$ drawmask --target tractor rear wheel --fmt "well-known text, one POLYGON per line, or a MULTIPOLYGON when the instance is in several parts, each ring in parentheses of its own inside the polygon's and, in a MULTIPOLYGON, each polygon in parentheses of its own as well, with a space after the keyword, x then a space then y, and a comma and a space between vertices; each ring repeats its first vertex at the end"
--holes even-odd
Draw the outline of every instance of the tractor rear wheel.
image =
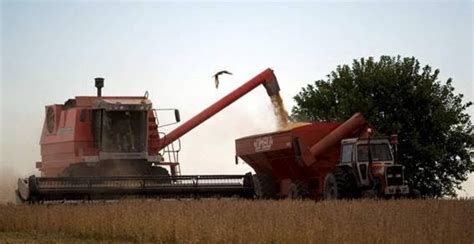
POLYGON ((348 199, 353 198, 357 196, 357 188, 355 180, 353 175, 351 169, 344 168, 338 167, 332 172, 327 174, 324 184, 324 199, 328 200, 343 199, 348 199))
POLYGON ((295 199, 302 200, 306 199, 310 197, 310 192, 309 188, 307 184, 301 181, 295 180, 297 181, 293 181, 290 185, 290 188, 288 197, 291 199, 295 199))
POLYGON ((257 174, 253 175, 253 180, 255 195, 257 199, 272 199, 276 198, 278 190, 278 188, 275 180, 272 175, 262 174, 257 174))

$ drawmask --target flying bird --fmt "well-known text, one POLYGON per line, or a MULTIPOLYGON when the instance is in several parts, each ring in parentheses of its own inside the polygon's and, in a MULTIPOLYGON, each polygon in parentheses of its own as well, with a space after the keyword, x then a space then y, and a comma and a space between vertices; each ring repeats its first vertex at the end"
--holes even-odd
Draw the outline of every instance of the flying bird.
POLYGON ((213 76, 215 80, 215 85, 217 90, 219 83, 219 79, 218 77, 223 74, 233 75, 232 74, 232 73, 228 71, 224 70, 222 71, 220 71, 213 75, 213 76))

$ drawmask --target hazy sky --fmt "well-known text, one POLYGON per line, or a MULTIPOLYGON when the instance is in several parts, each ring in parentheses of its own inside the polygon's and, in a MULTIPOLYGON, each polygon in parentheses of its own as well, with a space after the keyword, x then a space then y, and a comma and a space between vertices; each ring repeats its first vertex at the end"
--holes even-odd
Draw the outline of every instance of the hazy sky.
MULTIPOLYGON (((415 56, 423 63, 441 69, 441 79, 453 78, 456 91, 465 94, 466 101, 473 100, 473 5, 471 1, 455 2, 368 2, 330 3, 324 2, 291 4, 287 3, 180 3, 144 2, 140 3, 95 1, 46 2, 34 1, 1 1, 1 67, 0 171, 13 170, 23 175, 29 174, 40 157, 38 142, 43 121, 45 105, 62 102, 76 95, 95 95, 93 78, 99 76, 105 77, 104 95, 141 95, 148 91, 155 107, 177 107, 184 121, 267 67, 274 69, 279 80, 282 95, 289 111, 293 104, 292 97, 305 85, 315 80, 323 78, 338 65, 350 63, 355 58, 385 55, 415 56), (222 69, 227 69, 235 75, 223 78, 219 89, 215 90, 211 74, 222 69)), ((181 169, 184 174, 205 173, 244 173, 251 170, 247 165, 234 165, 234 139, 256 133, 272 131, 275 125, 269 100, 263 87, 257 89, 182 138, 181 169)), ((474 196, 474 175, 465 186, 469 195, 474 196)), ((170 116, 163 115, 161 121, 168 120, 170 116)), ((472 107, 469 111, 473 117, 474 111, 472 107)))

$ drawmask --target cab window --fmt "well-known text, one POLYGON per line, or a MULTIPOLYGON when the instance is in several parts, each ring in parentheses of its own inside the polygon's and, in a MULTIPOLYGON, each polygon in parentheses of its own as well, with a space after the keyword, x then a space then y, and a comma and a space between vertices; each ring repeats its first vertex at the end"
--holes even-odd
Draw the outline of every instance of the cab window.
POLYGON ((342 146, 341 163, 345 163, 352 162, 352 158, 353 144, 346 144, 342 146))
MULTIPOLYGON (((392 160, 390 148, 389 148, 388 144, 372 144, 370 145, 372 160, 377 161, 387 161, 392 160)), ((369 160, 368 148, 367 144, 360 144, 362 145, 358 145, 357 150, 358 161, 361 162, 365 162, 369 160)))

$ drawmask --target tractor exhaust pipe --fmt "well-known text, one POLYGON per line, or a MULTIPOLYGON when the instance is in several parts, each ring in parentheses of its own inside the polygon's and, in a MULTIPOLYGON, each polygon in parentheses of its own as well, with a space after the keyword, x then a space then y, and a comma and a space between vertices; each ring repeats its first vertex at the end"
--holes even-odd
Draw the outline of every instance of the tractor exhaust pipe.
POLYGON ((101 90, 104 86, 104 78, 98 77, 96 78, 95 79, 95 86, 97 89, 97 97, 101 97, 101 90))

